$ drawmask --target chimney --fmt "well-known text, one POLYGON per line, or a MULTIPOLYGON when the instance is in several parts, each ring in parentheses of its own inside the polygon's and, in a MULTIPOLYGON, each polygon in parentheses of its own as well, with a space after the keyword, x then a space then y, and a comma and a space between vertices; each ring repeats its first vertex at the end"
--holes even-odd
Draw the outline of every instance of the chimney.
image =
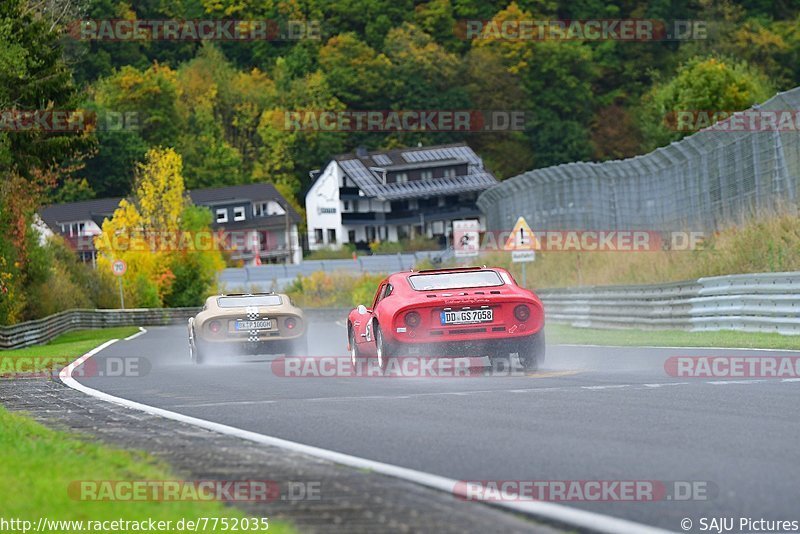
POLYGON ((364 158, 367 157, 368 153, 367 149, 363 145, 359 145, 356 149, 355 152, 356 156, 360 158, 364 158))

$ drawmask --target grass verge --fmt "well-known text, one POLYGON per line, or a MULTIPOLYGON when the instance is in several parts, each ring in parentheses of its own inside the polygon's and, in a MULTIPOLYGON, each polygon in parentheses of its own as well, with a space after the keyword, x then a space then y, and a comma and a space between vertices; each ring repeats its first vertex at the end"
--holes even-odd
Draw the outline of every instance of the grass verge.
MULTIPOLYGON (((0 481, 0 500, 3 520, 17 519, 31 521, 34 529, 40 517, 61 521, 112 521, 116 520, 139 521, 172 521, 166 532, 179 532, 178 521, 208 518, 207 528, 198 528, 199 532, 222 532, 222 518, 227 518, 229 527, 246 516, 243 512, 217 501, 82 500, 75 484, 80 481, 175 481, 180 479, 162 462, 157 461, 145 452, 122 450, 95 443, 81 436, 50 429, 23 415, 9 412, 0 405, 0 481), (220 520, 214 530, 213 517, 220 520)), ((108 329, 78 331, 62 335, 46 345, 5 352, 0 356, 12 354, 18 357, 49 355, 75 358, 107 340, 126 336, 136 332, 137 328, 112 328, 108 329)), ((41 532, 69 533, 82 530, 76 524, 47 524, 41 532)), ((269 522, 269 532, 288 533, 294 531, 285 524, 269 522)), ((130 527, 106 529, 110 531, 138 531, 142 529, 130 527)), ((227 532, 246 531, 243 527, 235 531, 228 527, 227 532)))
POLYGON ((115 338, 119 339, 132 335, 139 331, 137 327, 118 327, 103 329, 91 329, 81 330, 65 333, 45 344, 17 349, 0 351, 0 377, 18 377, 56 371, 72 362, 78 357, 108 340, 115 338))
POLYGON ((800 336, 788 336, 770 333, 752 333, 736 331, 712 331, 694 332, 671 330, 654 330, 578 328, 559 324, 548 324, 546 328, 548 343, 559 344, 581 344, 623 346, 708 347, 800 350, 800 336))

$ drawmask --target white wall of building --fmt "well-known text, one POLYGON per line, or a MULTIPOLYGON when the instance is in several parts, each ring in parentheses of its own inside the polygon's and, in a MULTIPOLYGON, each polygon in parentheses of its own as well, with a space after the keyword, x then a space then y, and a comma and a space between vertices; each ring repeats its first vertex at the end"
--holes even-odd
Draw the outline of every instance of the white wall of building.
POLYGON ((331 161, 314 183, 306 195, 305 204, 307 219, 309 249, 316 250, 327 247, 339 248, 341 242, 347 238, 347 234, 342 227, 341 216, 341 208, 339 196, 339 189, 343 175, 340 167, 335 161, 331 161), (334 242, 329 241, 328 230, 335 230, 336 238, 334 242), (318 229, 322 230, 322 242, 317 242, 316 233, 318 229))

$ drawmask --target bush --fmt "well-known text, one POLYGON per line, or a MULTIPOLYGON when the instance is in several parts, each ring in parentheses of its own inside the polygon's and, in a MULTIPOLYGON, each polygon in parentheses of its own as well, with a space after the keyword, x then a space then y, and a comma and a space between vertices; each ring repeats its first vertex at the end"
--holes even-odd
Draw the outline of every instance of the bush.
POLYGON ((441 247, 439 241, 435 239, 431 239, 424 237, 416 237, 412 239, 403 239, 399 241, 388 241, 374 242, 369 245, 371 251, 375 254, 384 254, 421 251, 439 250, 441 247))
POLYGON ((195 252, 175 256, 170 265, 170 270, 174 277, 170 286, 168 293, 164 295, 163 302, 165 307, 186 307, 202 305, 206 297, 215 292, 216 288, 216 275, 219 265, 215 265, 219 257, 211 257, 202 252, 195 252))
POLYGON ((372 301, 375 290, 385 275, 379 274, 364 274, 357 276, 344 272, 337 272, 329 273, 319 271, 305 277, 299 275, 285 291, 296 305, 303 307, 353 307, 359 304, 369 305, 372 301))
POLYGON ((29 278, 27 292, 30 296, 25 312, 25 319, 35 319, 73 308, 93 308, 115 306, 115 287, 112 280, 106 279, 92 267, 79 261, 74 251, 59 236, 53 236, 43 245, 31 249, 31 264, 33 268, 28 271, 35 274, 29 278))
POLYGON ((52 266, 51 275, 46 284, 35 285, 31 290, 31 296, 28 314, 32 318, 48 316, 61 311, 76 308, 94 308, 93 304, 82 287, 73 280, 63 265, 57 263, 52 266))
POLYGON ((342 249, 336 250, 329 248, 325 248, 311 252, 303 259, 310 260, 344 259, 350 259, 355 251, 355 247, 345 245, 342 249))

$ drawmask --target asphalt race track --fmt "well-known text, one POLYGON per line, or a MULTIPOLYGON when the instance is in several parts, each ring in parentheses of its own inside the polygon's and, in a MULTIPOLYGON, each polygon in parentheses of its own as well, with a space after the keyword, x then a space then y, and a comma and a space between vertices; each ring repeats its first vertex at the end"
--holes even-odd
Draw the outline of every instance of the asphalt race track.
MULTIPOLYGON (((545 369, 526 376, 439 378, 323 377, 301 378, 276 376, 268 357, 251 356, 227 363, 197 366, 189 361, 185 326, 151 328, 143 335, 111 345, 93 358, 101 371, 107 358, 146 359, 144 376, 78 378, 85 385, 130 400, 272 436, 461 480, 640 480, 705 482, 710 496, 705 500, 662 500, 658 502, 571 502, 562 504, 680 532, 682 518, 691 518, 697 531, 700 518, 725 517, 796 521, 800 474, 800 428, 797 411, 800 381, 788 379, 713 380, 669 377, 663 366, 669 356, 764 354, 768 352, 719 349, 610 348, 549 345, 545 369)), ((315 324, 310 337, 310 355, 345 355, 345 330, 340 323, 315 324)))

